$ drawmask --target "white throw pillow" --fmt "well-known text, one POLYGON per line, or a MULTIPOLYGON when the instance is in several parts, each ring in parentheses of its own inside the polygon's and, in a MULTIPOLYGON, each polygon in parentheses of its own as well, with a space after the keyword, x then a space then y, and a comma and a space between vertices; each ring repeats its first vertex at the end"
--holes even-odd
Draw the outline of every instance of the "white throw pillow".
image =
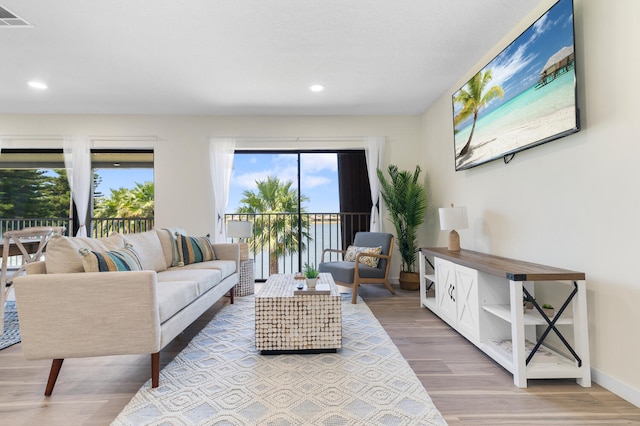
POLYGON ((45 258, 47 273, 51 274, 56 273, 71 273, 84 272, 83 257, 78 251, 82 248, 87 248, 94 251, 107 251, 122 248, 124 248, 124 238, 119 234, 113 234, 106 238, 100 238, 96 239, 87 237, 69 237, 58 235, 53 235, 48 242, 46 247, 45 258))
POLYGON ((165 259, 161 242, 156 231, 154 230, 145 232, 128 234, 124 235, 125 243, 131 244, 139 258, 144 270, 152 270, 159 272, 166 270, 167 266, 165 259))

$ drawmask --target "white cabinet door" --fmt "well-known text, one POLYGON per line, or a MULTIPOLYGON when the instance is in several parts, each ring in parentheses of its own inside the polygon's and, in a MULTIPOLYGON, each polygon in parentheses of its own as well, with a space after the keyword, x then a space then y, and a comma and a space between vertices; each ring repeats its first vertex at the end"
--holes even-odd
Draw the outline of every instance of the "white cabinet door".
POLYGON ((459 265, 455 265, 456 300, 457 310, 456 320, 458 329, 472 339, 478 340, 480 335, 479 318, 478 283, 478 271, 459 265))
POLYGON ((436 280, 436 299, 440 317, 455 326, 456 320, 456 286, 455 265, 451 262, 443 260, 439 258, 435 258, 436 280))

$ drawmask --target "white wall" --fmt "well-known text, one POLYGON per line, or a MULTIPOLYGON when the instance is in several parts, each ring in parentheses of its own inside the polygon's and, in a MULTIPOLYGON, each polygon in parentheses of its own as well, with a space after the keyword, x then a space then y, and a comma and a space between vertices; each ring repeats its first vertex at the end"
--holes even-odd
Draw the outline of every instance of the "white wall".
MULTIPOLYGON (((488 53, 423 115, 425 168, 428 172, 433 199, 431 216, 437 207, 453 203, 467 206, 470 228, 460 231, 461 243, 464 248, 586 272, 587 279, 590 344, 594 380, 640 406, 640 368, 638 364, 640 345, 637 328, 640 321, 640 278, 635 267, 639 257, 640 172, 640 142, 637 129, 640 122, 640 83, 640 52, 634 45, 640 38, 640 26, 636 23, 640 12, 640 2, 633 0, 598 1, 594 0, 575 0, 576 56, 582 130, 578 133, 517 154, 508 166, 500 160, 461 172, 454 171, 451 113, 451 94, 498 53, 553 3, 547 0, 488 53)), ((436 219, 424 239, 446 246, 446 233, 438 231, 436 219)))
MULTIPOLYGON (((212 233, 214 229, 214 205, 209 165, 208 138, 212 136, 229 136, 249 138, 288 138, 292 137, 327 138, 374 136, 386 136, 385 164, 392 162, 400 167, 413 169, 420 158, 413 154, 421 150, 421 118, 417 116, 339 116, 325 117, 303 116, 176 116, 129 115, 0 115, 0 135, 32 136, 29 141, 4 139, 2 147, 42 147, 61 148, 62 140, 38 140, 38 135, 87 135, 91 136, 140 138, 153 135, 158 141, 144 140, 136 142, 100 142, 100 148, 114 147, 154 148, 155 208, 156 227, 179 226, 194 234, 212 233)), ((255 142, 245 141, 241 148, 353 148, 354 142, 328 142, 280 143, 276 141, 255 142)), ((397 278, 399 269, 399 256, 395 256, 391 276, 397 278)), ((392 224, 386 223, 384 229, 393 232, 392 224)))

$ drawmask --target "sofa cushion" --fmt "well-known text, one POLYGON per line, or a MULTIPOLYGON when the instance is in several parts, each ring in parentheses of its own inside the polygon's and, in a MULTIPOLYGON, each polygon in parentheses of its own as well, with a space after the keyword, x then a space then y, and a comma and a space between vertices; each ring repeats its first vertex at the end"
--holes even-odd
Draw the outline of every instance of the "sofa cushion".
POLYGON ((178 234, 177 233, 176 237, 180 258, 180 262, 179 266, 182 266, 206 261, 215 260, 215 253, 208 237, 194 237, 178 234))
MULTIPOLYGON (((354 283, 355 266, 354 262, 340 261, 333 262, 319 263, 319 272, 331 273, 333 278, 337 282, 354 283)), ((385 270, 368 266, 360 263, 358 269, 360 278, 384 278, 385 274, 385 270)))
POLYGON ((222 281, 222 275, 220 270, 214 269, 187 269, 180 267, 173 267, 157 274, 157 279, 158 283, 163 282, 188 281, 192 281, 196 283, 198 292, 197 295, 199 296, 214 287, 222 281))
POLYGON ((131 247, 131 245, 127 245, 127 247, 110 251, 94 251, 84 248, 78 250, 83 257, 83 263, 85 272, 109 272, 132 271, 139 271, 143 269, 137 254, 131 247))
POLYGON ((134 250, 137 254, 144 270, 152 270, 159 272, 167 269, 167 264, 165 260, 163 249, 157 230, 143 232, 123 235, 124 240, 132 245, 134 250))
POLYGON ((229 260, 213 260, 205 262, 191 264, 179 268, 184 269, 213 269, 220 270, 223 279, 231 275, 236 272, 236 262, 229 260))
POLYGON ((198 287, 196 281, 183 280, 185 281, 173 281, 157 282, 157 289, 160 323, 164 322, 173 316, 198 298, 198 287))
POLYGON ((97 239, 85 237, 69 237, 58 235, 53 235, 48 242, 46 250, 45 259, 47 273, 69 273, 84 272, 83 257, 79 252, 80 248, 85 248, 96 251, 107 251, 122 248, 124 248, 124 238, 119 234, 114 234, 106 238, 101 238, 97 239))

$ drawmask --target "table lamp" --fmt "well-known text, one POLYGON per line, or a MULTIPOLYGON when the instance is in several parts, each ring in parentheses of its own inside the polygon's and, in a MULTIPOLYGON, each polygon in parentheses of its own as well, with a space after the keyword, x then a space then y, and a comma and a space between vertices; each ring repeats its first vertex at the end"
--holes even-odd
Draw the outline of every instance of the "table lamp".
POLYGON ((456 229, 464 229, 468 227, 466 207, 454 207, 453 204, 448 208, 439 208, 439 214, 441 230, 450 230, 448 250, 451 251, 460 251, 460 240, 459 235, 456 231, 456 229))
POLYGON ((227 222, 227 237, 232 238, 238 238, 240 247, 240 260, 248 260, 248 243, 241 241, 241 239, 245 239, 252 236, 252 223, 248 221, 240 221, 232 220, 227 222))

